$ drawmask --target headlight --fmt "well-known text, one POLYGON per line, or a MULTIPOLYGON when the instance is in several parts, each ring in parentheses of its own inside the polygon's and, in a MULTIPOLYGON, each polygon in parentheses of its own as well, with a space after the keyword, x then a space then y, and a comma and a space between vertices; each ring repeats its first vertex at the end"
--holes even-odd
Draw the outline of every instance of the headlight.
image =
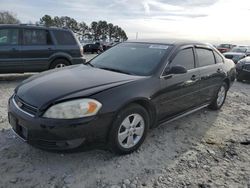
POLYGON ((60 119, 72 119, 86 117, 93 116, 97 114, 100 109, 102 105, 101 103, 93 99, 78 99, 76 100, 75 100, 64 102, 54 105, 47 110, 44 114, 43 117, 49 118, 60 119))

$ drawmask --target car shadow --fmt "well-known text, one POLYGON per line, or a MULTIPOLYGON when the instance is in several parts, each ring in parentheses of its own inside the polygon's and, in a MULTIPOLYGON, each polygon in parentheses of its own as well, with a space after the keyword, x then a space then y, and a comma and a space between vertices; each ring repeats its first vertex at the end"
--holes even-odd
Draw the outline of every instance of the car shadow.
MULTIPOLYGON (((127 178, 142 177, 147 178, 147 175, 154 173, 159 173, 162 169, 166 168, 175 162, 184 153, 192 149, 205 137, 207 132, 216 122, 219 112, 212 111, 204 109, 175 121, 153 129, 149 132, 144 143, 138 151, 125 156, 118 156, 102 148, 95 145, 89 145, 77 150, 73 152, 52 152, 41 150, 24 143, 13 135, 12 131, 8 129, 0 132, 0 171, 3 180, 19 177, 21 184, 23 180, 27 186, 33 186, 34 182, 39 182, 41 186, 47 187, 50 184, 58 184, 58 182, 63 182, 68 185, 75 185, 80 182, 81 187, 96 187, 97 181, 104 181, 110 184, 120 182, 127 178), (68 176, 73 177, 69 183, 65 180, 68 176)), ((7 185, 5 181, 2 186, 7 185)))

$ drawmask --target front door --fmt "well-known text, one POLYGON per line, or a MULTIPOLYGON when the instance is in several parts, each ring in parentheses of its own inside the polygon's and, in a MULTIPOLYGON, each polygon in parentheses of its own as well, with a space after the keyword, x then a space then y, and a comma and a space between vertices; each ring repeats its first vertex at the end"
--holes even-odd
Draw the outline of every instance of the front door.
POLYGON ((0 73, 19 73, 23 72, 23 64, 22 60, 20 56, 19 34, 19 29, 17 28, 1 28, 0 31, 0 73))
POLYGON ((161 79, 161 93, 160 116, 160 120, 167 119, 175 115, 182 113, 191 108, 200 105, 199 90, 199 82, 200 76, 199 71, 196 67, 193 47, 189 47, 179 50, 177 53, 167 66, 166 69, 170 69, 172 66, 181 65, 187 69, 187 73, 181 74, 163 75, 161 79))

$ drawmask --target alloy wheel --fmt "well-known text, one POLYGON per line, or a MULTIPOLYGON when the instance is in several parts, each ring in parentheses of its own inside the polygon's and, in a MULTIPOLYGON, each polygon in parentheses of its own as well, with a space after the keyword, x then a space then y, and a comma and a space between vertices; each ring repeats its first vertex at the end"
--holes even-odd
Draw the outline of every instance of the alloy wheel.
POLYGON ((118 141, 120 145, 124 148, 129 149, 135 146, 140 141, 143 136, 145 128, 145 124, 144 120, 142 116, 138 114, 131 114, 124 119, 119 128, 118 133, 118 141))
POLYGON ((226 95, 226 88, 223 86, 222 85, 218 93, 217 100, 217 105, 220 106, 222 105, 225 99, 226 95))
POLYGON ((61 68, 67 66, 65 64, 61 63, 62 64, 58 64, 54 67, 57 68, 61 68))

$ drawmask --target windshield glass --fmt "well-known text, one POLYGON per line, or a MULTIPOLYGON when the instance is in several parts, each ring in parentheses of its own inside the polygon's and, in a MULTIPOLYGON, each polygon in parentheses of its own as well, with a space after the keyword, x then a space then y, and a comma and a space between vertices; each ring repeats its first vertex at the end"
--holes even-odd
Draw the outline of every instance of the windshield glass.
POLYGON ((121 43, 93 59, 91 62, 92 65, 99 68, 109 69, 113 71, 117 70, 117 72, 122 72, 130 74, 145 76, 147 75, 151 75, 154 70, 159 64, 166 53, 167 54, 170 50, 170 45, 155 44, 137 43, 121 43))
POLYGON ((245 53, 247 50, 247 48, 243 47, 236 47, 234 48, 230 51, 235 52, 245 53))

